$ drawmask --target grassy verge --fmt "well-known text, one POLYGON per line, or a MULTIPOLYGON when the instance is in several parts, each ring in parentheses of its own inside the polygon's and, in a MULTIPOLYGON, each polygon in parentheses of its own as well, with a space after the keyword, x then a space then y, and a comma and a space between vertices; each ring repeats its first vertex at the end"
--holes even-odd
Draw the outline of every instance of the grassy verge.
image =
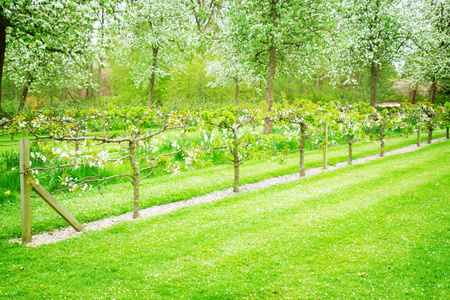
MULTIPOLYGON (((233 178, 233 168, 224 164, 209 168, 184 172, 175 177, 166 176, 160 176, 146 180, 141 183, 141 204, 142 208, 188 199, 192 197, 231 187, 233 178)), ((132 186, 128 182, 107 186, 103 189, 101 194, 95 190, 79 194, 67 194, 57 195, 57 199, 82 223, 124 213, 130 211, 132 207, 132 186)), ((286 163, 280 165, 279 160, 269 161, 253 161, 242 166, 241 175, 241 184, 255 182, 271 177, 294 173, 298 171, 298 152, 289 156, 286 163)), ((0 202, 0 240, 16 237, 20 237, 21 231, 20 226, 20 202, 17 200, 0 202)), ((40 197, 32 200, 33 220, 33 232, 37 233, 68 226, 40 197)), ((358 144, 354 148, 354 158, 362 157, 379 153, 379 146, 371 142, 358 144)), ((347 149, 345 145, 330 149, 328 161, 333 164, 339 161, 347 161, 347 149)), ((321 167, 322 153, 318 150, 311 150, 305 154, 306 168, 321 167)), ((407 139, 400 137, 394 137, 388 140, 387 151, 415 143, 415 138, 411 136, 407 139)), ((438 131, 435 136, 439 137, 445 135, 444 131, 438 131)))
POLYGON ((447 141, 413 152, 321 174, 298 181, 236 196, 216 203, 188 208, 173 213, 135 222, 122 224, 100 232, 91 232, 81 237, 37 248, 28 248, 15 244, 1 244, 0 249, 0 298, 31 299, 50 298, 105 299, 179 299, 183 298, 196 299, 358 299, 377 298, 416 299, 445 299, 450 297, 450 246, 449 241, 450 215, 450 143, 447 141))

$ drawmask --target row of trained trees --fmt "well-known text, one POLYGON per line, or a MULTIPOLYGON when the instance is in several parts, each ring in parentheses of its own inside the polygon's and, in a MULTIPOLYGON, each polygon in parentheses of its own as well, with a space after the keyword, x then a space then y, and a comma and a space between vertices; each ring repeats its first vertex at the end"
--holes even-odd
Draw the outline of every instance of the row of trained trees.
MULTIPOLYGON (((211 86, 234 86, 234 98, 237 103, 242 86, 258 86, 265 91, 266 110, 270 112, 274 104, 274 83, 277 77, 284 76, 307 83, 314 95, 325 79, 342 91, 359 88, 366 76, 368 89, 365 99, 374 107, 384 70, 392 69, 410 82, 413 90, 417 90, 417 84, 425 82, 431 84, 431 103, 434 103, 438 84, 450 79, 450 3, 444 0, 347 0, 343 1, 307 0, 207 0, 203 1, 181 0, 141 0, 133 1, 111 0, 93 0, 89 1, 69 0, 42 1, 38 0, 3 0, 0 5, 0 87, 4 72, 21 90, 17 107, 19 111, 23 108, 29 91, 51 90, 53 94, 60 93, 70 95, 74 88, 88 99, 99 93, 106 68, 117 64, 131 71, 126 76, 138 89, 146 89, 148 107, 154 106, 154 88, 162 81, 187 71, 184 67, 200 55, 206 64, 205 72, 212 77, 211 86)), ((266 133, 271 131, 271 122, 265 122, 266 133)), ((2 106, 0 90, 0 113, 2 106)))
POLYGON ((449 139, 450 113, 450 104, 435 108, 429 105, 407 106, 400 108, 378 108, 358 106, 345 106, 335 103, 319 106, 307 100, 300 100, 293 105, 287 102, 275 105, 270 114, 263 107, 230 106, 215 110, 187 110, 180 111, 154 110, 146 108, 121 109, 111 106, 106 110, 89 109, 85 111, 71 110, 60 116, 51 111, 25 113, 10 119, 4 117, 0 122, 3 134, 24 132, 35 137, 40 143, 39 151, 32 151, 33 166, 31 170, 36 181, 39 177, 38 173, 61 168, 67 170, 59 179, 59 191, 77 191, 89 189, 94 183, 101 184, 115 178, 127 178, 133 186, 133 217, 139 217, 139 183, 159 169, 175 174, 186 168, 218 162, 230 163, 234 168, 234 191, 238 193, 240 165, 249 159, 283 157, 290 152, 299 151, 300 176, 305 176, 305 165, 304 154, 307 143, 312 147, 324 147, 342 142, 348 144, 348 164, 352 164, 352 145, 359 141, 370 139, 380 144, 380 156, 384 156, 384 147, 388 134, 398 133, 409 134, 413 131, 417 132, 419 147, 421 131, 428 131, 428 143, 431 143, 433 131, 440 126, 446 127, 449 139), (92 174, 77 179, 69 173, 81 167, 89 167, 92 174), (105 176, 94 172, 109 166, 125 172, 105 176), (274 122, 276 130, 274 134, 264 136, 264 122, 274 122), (67 143, 74 145, 67 149, 67 143))

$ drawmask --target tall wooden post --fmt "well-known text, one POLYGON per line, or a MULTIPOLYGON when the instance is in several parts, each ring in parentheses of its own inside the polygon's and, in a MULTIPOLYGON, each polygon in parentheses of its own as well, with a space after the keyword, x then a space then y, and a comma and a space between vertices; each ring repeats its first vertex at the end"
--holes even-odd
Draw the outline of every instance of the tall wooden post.
POLYGON ((22 243, 25 244, 30 243, 32 239, 32 230, 31 207, 31 188, 43 199, 62 217, 77 231, 83 231, 84 226, 77 221, 53 196, 37 183, 31 180, 31 175, 29 171, 30 167, 30 152, 29 139, 25 138, 19 139, 20 157, 20 178, 21 200, 22 231, 22 243))
POLYGON ((352 139, 350 134, 347 135, 348 152, 348 161, 347 163, 348 165, 352 165, 353 156, 352 145, 352 139))
POLYGON ((326 123, 324 123, 323 126, 323 170, 326 170, 327 168, 327 153, 328 135, 328 127, 326 123))
POLYGON ((27 171, 30 167, 30 156, 29 139, 25 138, 21 138, 19 141, 20 155, 20 178, 21 200, 21 207, 22 229, 22 243, 25 244, 31 242, 32 236, 32 230, 31 207, 31 188, 29 182, 31 175, 27 171))

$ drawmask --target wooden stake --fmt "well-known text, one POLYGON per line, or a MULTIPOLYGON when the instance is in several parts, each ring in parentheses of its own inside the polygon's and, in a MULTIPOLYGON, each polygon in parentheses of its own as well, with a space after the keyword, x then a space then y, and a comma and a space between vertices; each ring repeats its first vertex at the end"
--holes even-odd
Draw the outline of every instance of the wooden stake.
POLYGON ((22 231, 22 243, 25 244, 30 243, 32 239, 32 230, 31 207, 31 189, 29 183, 31 176, 27 170, 30 168, 30 158, 29 139, 25 138, 19 139, 20 159, 20 179, 21 201, 21 209, 22 231))

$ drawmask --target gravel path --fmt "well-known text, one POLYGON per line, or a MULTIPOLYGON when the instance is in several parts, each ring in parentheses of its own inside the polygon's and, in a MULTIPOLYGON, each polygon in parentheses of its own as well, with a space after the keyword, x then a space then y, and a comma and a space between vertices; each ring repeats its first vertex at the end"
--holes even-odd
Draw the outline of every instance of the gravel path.
MULTIPOLYGON (((168 213, 184 207, 194 206, 199 204, 212 202, 233 196, 235 194, 231 188, 215 192, 183 201, 148 208, 140 210, 140 216, 139 220, 145 219, 154 216, 168 213)), ((27 246, 36 247, 45 244, 53 243, 81 235, 84 232, 77 232, 72 227, 68 227, 49 232, 39 234, 32 236, 32 242, 27 244, 27 246)), ((240 193, 244 192, 256 190, 279 184, 290 182, 299 179, 298 173, 277 177, 268 179, 255 183, 240 186, 240 193)), ((95 221, 84 224, 85 228, 85 232, 93 230, 99 230, 107 228, 121 222, 129 221, 133 221, 131 212, 125 214, 95 221)), ((403 153, 410 152, 420 149, 416 144, 401 148, 385 153, 385 157, 403 153)), ((380 159, 379 155, 375 155, 353 160, 353 165, 365 163, 376 159, 380 159)), ((322 168, 313 168, 306 170, 306 177, 314 175, 322 172, 322 168)), ((333 166, 328 166, 328 171, 330 171, 347 166, 346 161, 333 166)), ((431 141, 434 143, 445 140, 445 137, 431 141)), ((15 239, 9 241, 21 243, 21 239, 15 239)), ((429 145, 422 143, 422 147, 429 145)))

